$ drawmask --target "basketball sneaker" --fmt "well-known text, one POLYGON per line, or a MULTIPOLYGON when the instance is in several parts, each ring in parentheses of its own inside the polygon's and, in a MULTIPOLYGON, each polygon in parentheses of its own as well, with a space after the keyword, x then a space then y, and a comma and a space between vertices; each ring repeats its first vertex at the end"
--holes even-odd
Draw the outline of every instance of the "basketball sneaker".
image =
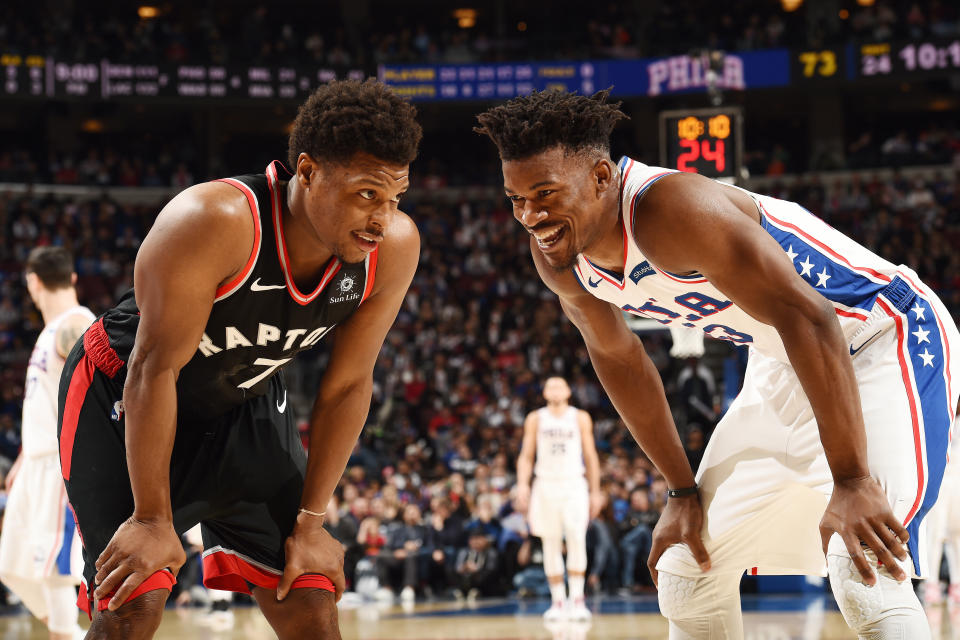
POLYGON ((567 608, 563 600, 560 601, 553 601, 550 607, 543 615, 545 622, 553 622, 567 619, 567 608))
POLYGON ((590 610, 586 607, 584 598, 580 597, 572 601, 567 608, 567 614, 569 619, 575 621, 589 621, 592 617, 590 610))

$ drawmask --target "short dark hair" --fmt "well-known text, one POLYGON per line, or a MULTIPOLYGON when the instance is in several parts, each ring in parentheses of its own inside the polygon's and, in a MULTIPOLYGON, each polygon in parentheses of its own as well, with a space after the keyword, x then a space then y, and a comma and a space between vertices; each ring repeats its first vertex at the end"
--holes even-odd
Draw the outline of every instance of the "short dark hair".
POLYGON ((72 278, 74 271, 74 265, 71 253, 66 249, 62 247, 43 246, 34 248, 29 254, 25 266, 25 273, 35 273, 39 278, 45 288, 50 290, 54 290, 73 286, 72 278))
POLYGON ((416 109, 381 82, 371 78, 363 82, 354 80, 334 81, 320 87, 300 107, 289 137, 288 154, 291 170, 296 171, 297 159, 301 153, 306 153, 316 160, 345 164, 358 152, 364 152, 390 164, 409 165, 415 158, 423 130, 416 120, 416 109))
POLYGON ((539 92, 534 91, 531 95, 515 98, 502 105, 490 109, 476 116, 481 126, 473 128, 475 132, 489 136, 497 146, 502 160, 524 159, 559 145, 573 152, 593 148, 609 154, 609 136, 618 121, 629 118, 619 108, 621 102, 607 103, 610 91, 606 89, 589 96, 553 90, 539 92))

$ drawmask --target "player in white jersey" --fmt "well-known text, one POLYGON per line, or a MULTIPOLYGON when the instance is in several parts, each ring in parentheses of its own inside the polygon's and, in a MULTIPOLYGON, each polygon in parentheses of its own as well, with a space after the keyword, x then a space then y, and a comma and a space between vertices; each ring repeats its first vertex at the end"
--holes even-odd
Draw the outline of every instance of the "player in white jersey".
POLYGON ((541 537, 545 571, 551 591, 552 604, 545 614, 546 621, 561 619, 587 620, 592 616, 584 603, 584 584, 587 565, 586 534, 590 518, 598 515, 602 502, 599 490, 599 463, 593 436, 593 423, 588 413, 567 404, 572 393, 565 379, 551 376, 545 383, 543 393, 547 406, 527 415, 524 425, 524 437, 517 463, 517 507, 521 512, 527 511, 531 534, 541 537), (564 568, 569 578, 569 599, 564 582, 564 568), (566 568, 563 556, 564 538, 567 546, 566 568), (536 478, 531 487, 531 471, 536 478))
POLYGON ((947 444, 960 393, 960 335, 943 304, 908 267, 890 264, 836 231, 798 205, 752 193, 698 176, 647 166, 625 157, 618 165, 609 156, 609 134, 623 115, 603 91, 591 97, 546 91, 517 99, 479 115, 479 132, 490 136, 500 149, 506 194, 513 201, 515 217, 531 235, 531 252, 538 271, 583 336, 597 375, 631 432, 668 481, 670 497, 655 532, 648 566, 658 583, 661 611, 670 621, 670 639, 743 637, 738 587, 742 573, 821 573, 825 557, 832 587, 846 621, 861 638, 929 638, 929 629, 908 577, 923 575, 925 560, 923 517, 936 500, 946 459, 947 444), (695 480, 676 433, 657 370, 622 317, 624 311, 703 330, 709 336, 751 346, 744 388, 714 432, 695 480))
POLYGON ((18 596, 31 613, 47 625, 51 640, 71 640, 78 631, 75 586, 78 582, 82 565, 79 537, 75 534, 75 521, 66 496, 60 468, 57 435, 57 397, 64 358, 93 319, 93 313, 79 305, 74 284, 76 280, 71 255, 64 248, 40 247, 30 253, 26 263, 25 276, 29 295, 43 317, 45 326, 37 341, 28 364, 22 419, 22 450, 7 477, 8 498, 0 541, 0 580, 18 596))

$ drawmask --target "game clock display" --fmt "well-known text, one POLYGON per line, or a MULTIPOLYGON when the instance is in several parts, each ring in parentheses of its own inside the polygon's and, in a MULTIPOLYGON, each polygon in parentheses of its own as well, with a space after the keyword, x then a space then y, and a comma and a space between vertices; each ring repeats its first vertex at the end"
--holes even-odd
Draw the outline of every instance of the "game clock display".
POLYGON ((888 77, 907 78, 922 74, 953 72, 960 71, 960 39, 930 39, 903 43, 893 43, 887 42, 863 44, 856 49, 859 56, 857 67, 861 78, 879 78, 888 77))
POLYGON ((660 113, 660 161, 662 166, 715 178, 739 176, 742 159, 742 111, 737 107, 721 107, 723 108, 664 111, 660 113))

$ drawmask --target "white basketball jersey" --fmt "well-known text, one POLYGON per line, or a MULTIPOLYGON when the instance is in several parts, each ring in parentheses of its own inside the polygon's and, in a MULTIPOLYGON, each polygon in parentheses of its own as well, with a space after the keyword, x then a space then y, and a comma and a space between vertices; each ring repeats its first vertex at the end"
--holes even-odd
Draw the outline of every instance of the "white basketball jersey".
POLYGON ((579 411, 574 407, 568 407, 562 415, 556 417, 546 407, 538 410, 536 461, 534 471, 536 478, 542 480, 566 480, 582 478, 585 470, 583 459, 581 432, 577 417, 579 411))
POLYGON ((59 384, 64 361, 56 351, 55 336, 63 320, 71 314, 83 315, 92 321, 95 315, 86 307, 78 306, 67 310, 54 318, 45 326, 36 343, 30 358, 27 371, 22 414, 22 451, 25 456, 40 456, 58 452, 57 429, 57 411, 59 384))
MULTIPOLYGON (((773 327, 757 321, 733 303, 699 273, 680 275, 663 271, 644 257, 633 237, 633 215, 637 202, 651 184, 676 171, 645 165, 624 156, 619 165, 622 176, 621 209, 625 247, 622 272, 618 273, 595 266, 581 253, 573 270, 584 289, 630 313, 654 319, 663 324, 699 329, 709 336, 739 345, 749 345, 770 356, 784 362, 788 361, 780 336, 773 327)), ((831 227, 798 204, 742 190, 753 199, 760 213, 762 226, 782 247, 785 260, 790 260, 800 275, 833 304, 842 329, 854 353, 853 337, 872 314, 878 295, 899 299, 909 294, 907 280, 916 286, 915 274, 882 259, 831 227)))

